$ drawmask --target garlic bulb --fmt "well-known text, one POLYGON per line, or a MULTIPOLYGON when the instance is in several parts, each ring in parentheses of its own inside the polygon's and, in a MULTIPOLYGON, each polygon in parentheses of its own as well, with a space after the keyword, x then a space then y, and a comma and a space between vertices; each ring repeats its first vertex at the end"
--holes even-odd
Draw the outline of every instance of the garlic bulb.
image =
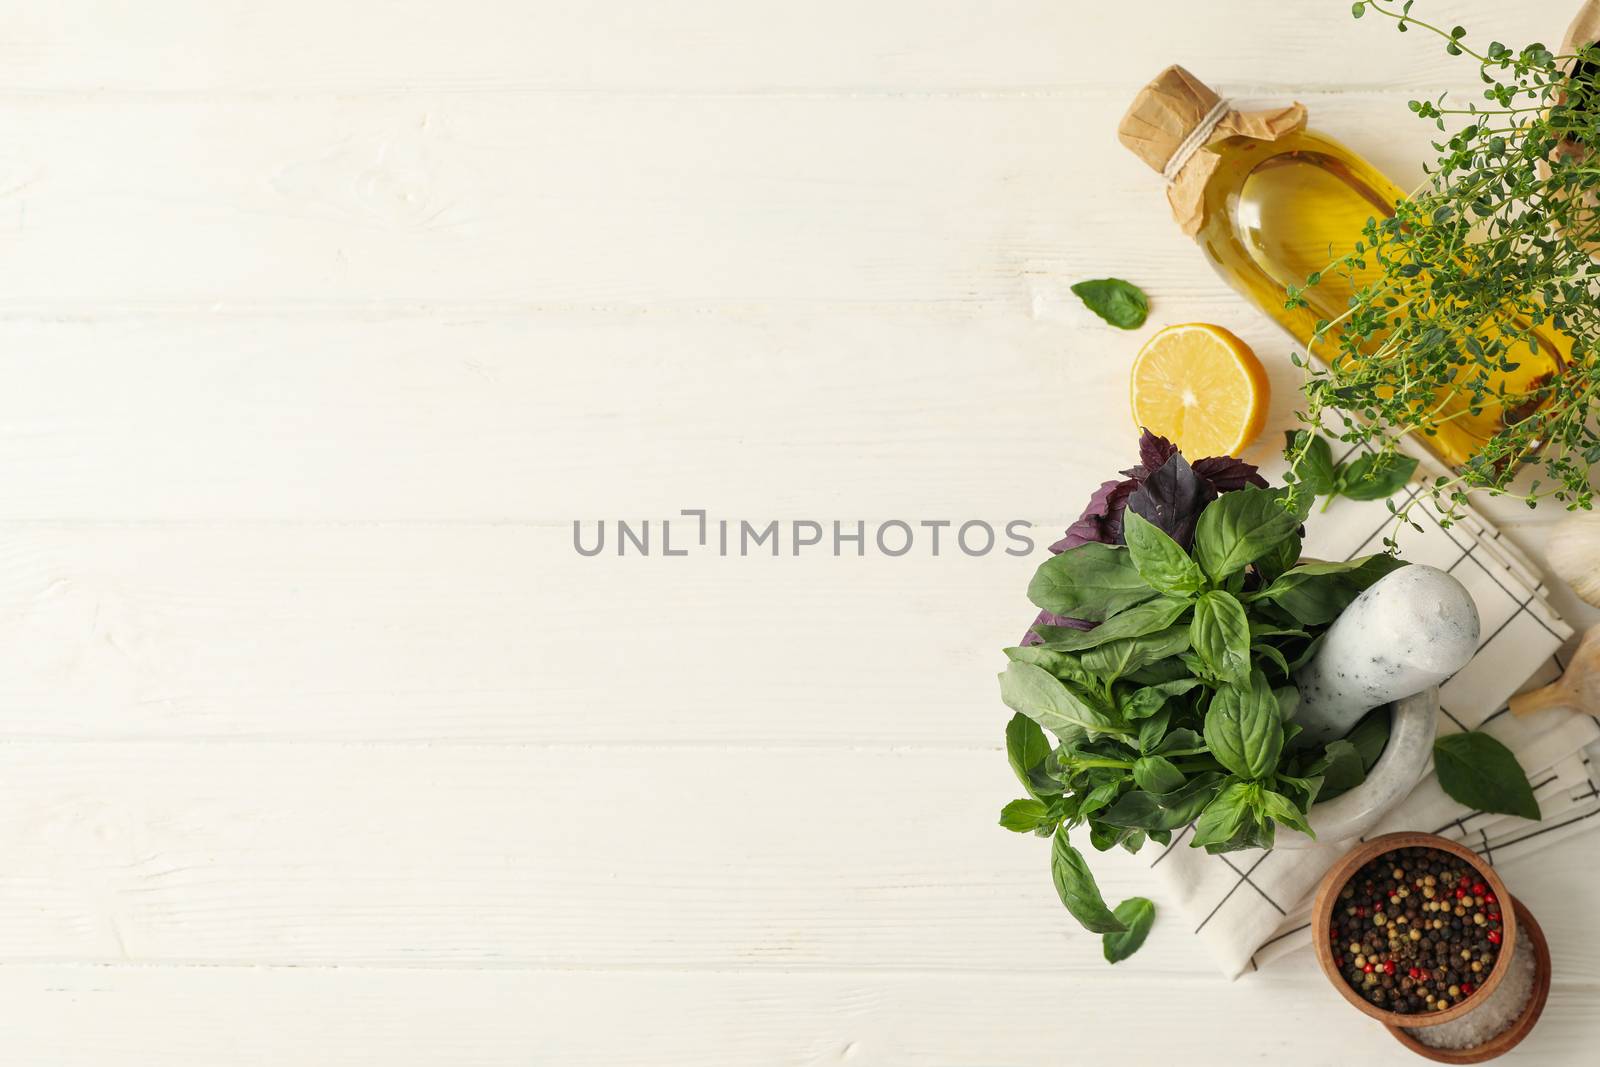
POLYGON ((1552 571, 1570 585, 1582 600, 1600 608, 1600 511, 1572 515, 1556 526, 1548 543, 1547 556, 1552 571))

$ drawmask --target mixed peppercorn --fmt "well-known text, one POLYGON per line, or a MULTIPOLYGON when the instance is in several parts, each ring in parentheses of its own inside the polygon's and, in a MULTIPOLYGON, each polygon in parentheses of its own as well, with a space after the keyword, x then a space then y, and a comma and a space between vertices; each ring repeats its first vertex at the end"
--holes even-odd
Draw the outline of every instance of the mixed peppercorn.
POLYGON ((1386 853, 1362 867, 1343 888, 1333 908, 1330 939, 1334 962, 1352 988, 1377 1008, 1407 1014, 1448 1009, 1470 996, 1491 976, 1502 940, 1501 905, 1494 892, 1467 863, 1447 853, 1427 848, 1403 848, 1386 853))

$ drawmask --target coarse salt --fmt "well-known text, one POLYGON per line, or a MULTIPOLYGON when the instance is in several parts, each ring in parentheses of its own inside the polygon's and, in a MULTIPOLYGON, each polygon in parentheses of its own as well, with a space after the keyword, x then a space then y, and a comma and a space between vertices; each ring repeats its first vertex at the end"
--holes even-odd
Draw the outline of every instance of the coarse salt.
POLYGON ((1499 965, 1509 968, 1504 977, 1481 1004, 1459 1018, 1447 1023, 1429 1027, 1405 1028, 1405 1032, 1429 1047, 1456 1050, 1474 1048, 1488 1041, 1506 1030, 1521 1016, 1532 994, 1537 963, 1536 954, 1524 938, 1519 938, 1510 958, 1499 961, 1499 965))

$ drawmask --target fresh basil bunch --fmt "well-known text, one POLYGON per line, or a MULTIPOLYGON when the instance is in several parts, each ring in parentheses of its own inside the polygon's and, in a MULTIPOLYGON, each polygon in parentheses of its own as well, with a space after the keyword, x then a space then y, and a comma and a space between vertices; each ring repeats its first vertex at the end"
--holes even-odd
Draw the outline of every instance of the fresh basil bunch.
MULTIPOLYGON (((1123 516, 1122 544, 1084 543, 1042 563, 1029 587, 1029 599, 1046 614, 1093 624, 1092 629, 1040 624, 1032 629, 1042 643, 1005 649, 1010 662, 1000 678, 1002 700, 1016 712, 1006 729, 1007 756, 1027 795, 1004 806, 1000 821, 1006 829, 1052 837, 1052 877, 1064 905, 1087 929, 1104 934, 1122 932, 1126 926, 1107 906, 1069 832, 1085 826, 1093 848, 1139 850, 1148 839, 1167 846, 1175 832, 1194 822, 1191 845, 1214 853, 1272 845, 1277 823, 1310 833, 1305 815, 1323 787, 1350 788, 1372 766, 1366 750, 1345 739, 1318 751, 1292 752, 1295 671, 1315 654, 1325 628, 1367 587, 1402 563, 1386 554, 1339 563, 1300 562, 1303 507, 1282 490, 1247 486, 1194 504, 1198 517, 1179 507, 1157 509, 1152 519, 1130 507, 1123 516)), ((1185 478, 1189 467, 1180 455, 1172 461, 1185 478)))

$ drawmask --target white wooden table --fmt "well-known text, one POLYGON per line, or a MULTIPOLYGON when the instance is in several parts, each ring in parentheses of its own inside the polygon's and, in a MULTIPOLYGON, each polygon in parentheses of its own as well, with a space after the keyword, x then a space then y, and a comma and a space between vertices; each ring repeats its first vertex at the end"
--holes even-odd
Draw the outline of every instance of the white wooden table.
MULTIPOLYGON (((1427 40, 1350 20, 1345 2, 993 0, 615 0, 603 5, 521 0, 56 0, 0 3, 0 458, 0 1060, 10 1064, 1020 1065, 1052 1062, 1405 1063, 1398 1047, 1339 1003, 1307 959, 1229 985, 1171 912, 1137 958, 1111 969, 1054 899, 1042 844, 993 825, 1011 787, 992 672, 1030 612, 1021 593, 1038 556, 582 558, 571 548, 572 520, 669 518, 685 507, 748 520, 1028 519, 1053 532, 1132 448, 1125 370, 1150 328, 1200 318, 1236 329, 1272 366, 1278 398, 1256 459, 1269 459, 1294 402, 1287 341, 1225 289, 1167 219, 1158 178, 1115 144, 1114 124, 1138 85, 1173 60, 1239 97, 1306 102, 1315 122, 1404 180, 1418 174, 1427 135, 1403 101, 1472 77, 1427 40), (1107 273, 1133 278, 1154 296, 1151 325, 1133 336, 1102 327, 1065 290, 1107 273)), ((1559 968, 1552 1002, 1521 1063, 1594 1063, 1599 1032, 1598 838, 1505 873, 1551 931, 1559 968)), ((1558 38, 1573 1, 1429 0, 1441 17, 1510 42, 1558 38)), ((1159 893, 1140 862, 1100 863, 1108 897, 1159 893)), ((1536 554, 1547 518, 1512 505, 1488 507, 1536 554)))

